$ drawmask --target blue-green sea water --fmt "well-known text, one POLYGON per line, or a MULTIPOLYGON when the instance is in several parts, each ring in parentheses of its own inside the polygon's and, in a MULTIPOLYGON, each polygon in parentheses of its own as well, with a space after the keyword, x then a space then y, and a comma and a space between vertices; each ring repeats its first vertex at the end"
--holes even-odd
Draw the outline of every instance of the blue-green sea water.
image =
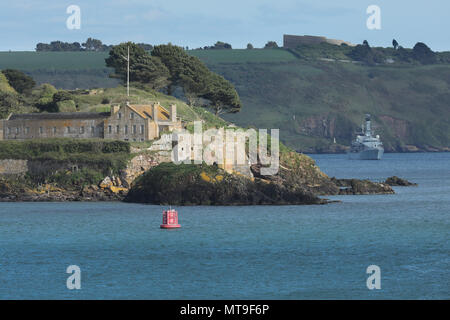
POLYGON ((178 207, 182 228, 178 230, 163 230, 159 228, 163 207, 137 204, 111 203, 0 203, 0 299, 433 299, 450 299, 450 153, 414 154, 386 154, 381 161, 348 161, 344 155, 313 155, 319 165, 329 176, 381 179, 396 175, 418 183, 418 187, 395 187, 396 195, 346 196, 331 197, 343 201, 327 205, 307 206, 191 207, 178 207), (66 286, 66 267, 77 264, 81 270, 81 290, 68 290, 66 286), (369 290, 366 285, 366 267, 377 264, 381 270, 381 290, 369 290))

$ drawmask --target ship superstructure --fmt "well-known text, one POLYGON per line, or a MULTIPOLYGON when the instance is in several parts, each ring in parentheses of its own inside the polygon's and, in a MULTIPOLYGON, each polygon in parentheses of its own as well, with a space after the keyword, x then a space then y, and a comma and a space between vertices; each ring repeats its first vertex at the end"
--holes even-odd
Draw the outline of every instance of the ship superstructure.
POLYGON ((361 132, 357 134, 356 139, 352 142, 351 147, 348 153, 351 159, 366 160, 379 160, 382 158, 384 151, 383 144, 380 139, 379 135, 373 136, 371 125, 371 118, 370 114, 366 114, 365 125, 363 124, 361 132))

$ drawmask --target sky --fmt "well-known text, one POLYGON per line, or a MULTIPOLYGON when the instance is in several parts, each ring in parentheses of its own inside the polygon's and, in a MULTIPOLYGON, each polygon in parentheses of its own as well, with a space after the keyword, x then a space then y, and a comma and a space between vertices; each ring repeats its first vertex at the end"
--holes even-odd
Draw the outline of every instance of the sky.
POLYGON ((116 44, 127 41, 141 42, 153 44, 171 43, 190 48, 195 48, 213 44, 217 41, 223 41, 231 44, 235 48, 245 48, 248 43, 252 43, 254 47, 263 47, 266 42, 270 40, 282 45, 283 34, 306 35, 317 35, 344 40, 357 44, 367 40, 371 46, 391 46, 393 37, 404 47, 411 48, 418 42, 423 42, 436 51, 450 51, 450 1, 444 0, 281 0, 71 0, 0 0, 0 51, 32 51, 39 42, 48 43, 55 40, 70 42, 83 42, 89 37, 100 39, 104 44, 116 44), (370 5, 377 5, 380 9, 381 30, 369 30, 366 23, 370 15, 366 11, 370 5), (67 29, 66 22, 70 15, 66 11, 71 4, 80 7, 80 29, 67 29))

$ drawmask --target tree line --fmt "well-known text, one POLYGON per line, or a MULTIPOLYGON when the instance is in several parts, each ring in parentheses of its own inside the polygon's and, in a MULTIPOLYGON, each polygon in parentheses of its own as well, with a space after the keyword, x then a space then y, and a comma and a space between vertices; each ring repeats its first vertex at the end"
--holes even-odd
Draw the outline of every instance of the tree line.
POLYGON ((392 48, 372 48, 369 44, 367 40, 364 40, 362 44, 358 45, 351 50, 347 55, 354 60, 363 62, 370 65, 381 63, 379 64, 385 63, 388 56, 391 56, 402 62, 412 63, 416 61, 422 64, 433 64, 438 62, 438 55, 428 47, 425 43, 421 42, 416 43, 412 50, 403 48, 396 39, 393 39, 392 44, 392 48), (391 51, 393 47, 393 52, 391 51))
MULTIPOLYGON (((73 43, 60 41, 53 41, 49 43, 38 43, 35 50, 38 52, 47 52, 54 51, 52 52, 65 51, 88 51, 105 52, 110 50, 114 46, 110 45, 103 44, 101 40, 96 39, 92 38, 88 38, 84 43, 74 42, 73 43)), ((154 48, 151 44, 141 43, 136 44, 145 50, 150 51, 154 48)))
MULTIPOLYGON (((85 43, 73 42, 53 41, 49 43, 37 43, 35 50, 39 52, 62 51, 76 51, 90 51, 105 52, 110 50, 114 45, 109 45, 103 44, 101 40, 96 39, 92 38, 88 38, 85 43)), ((217 41, 214 45, 210 46, 206 46, 197 48, 194 50, 215 50, 232 49, 232 45, 226 42, 221 41, 217 41)), ((268 41, 262 49, 266 49, 279 48, 278 44, 274 41, 268 41)), ((135 44, 147 51, 151 51, 153 49, 153 45, 144 43, 137 43, 135 44)), ((249 49, 254 49, 254 47, 250 42, 246 48, 249 49)), ((189 46, 184 49, 189 51, 189 46)))

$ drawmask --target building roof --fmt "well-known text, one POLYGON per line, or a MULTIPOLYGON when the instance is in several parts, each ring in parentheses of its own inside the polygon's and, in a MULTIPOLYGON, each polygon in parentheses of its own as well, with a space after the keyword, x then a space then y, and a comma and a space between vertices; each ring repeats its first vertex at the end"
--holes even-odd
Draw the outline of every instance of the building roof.
MULTIPOLYGON (((152 115, 153 113, 152 109, 153 105, 128 105, 128 107, 145 119, 150 118, 148 119, 153 119, 152 115)), ((165 109, 165 108, 158 104, 157 106, 158 108, 158 120, 164 120, 162 121, 168 120, 170 119, 170 115, 169 111, 165 109)))
POLYGON ((60 112, 58 113, 38 113, 16 114, 12 114, 9 118, 9 120, 45 120, 66 119, 96 119, 107 118, 110 116, 110 112, 103 112, 99 113, 89 112, 60 112))

